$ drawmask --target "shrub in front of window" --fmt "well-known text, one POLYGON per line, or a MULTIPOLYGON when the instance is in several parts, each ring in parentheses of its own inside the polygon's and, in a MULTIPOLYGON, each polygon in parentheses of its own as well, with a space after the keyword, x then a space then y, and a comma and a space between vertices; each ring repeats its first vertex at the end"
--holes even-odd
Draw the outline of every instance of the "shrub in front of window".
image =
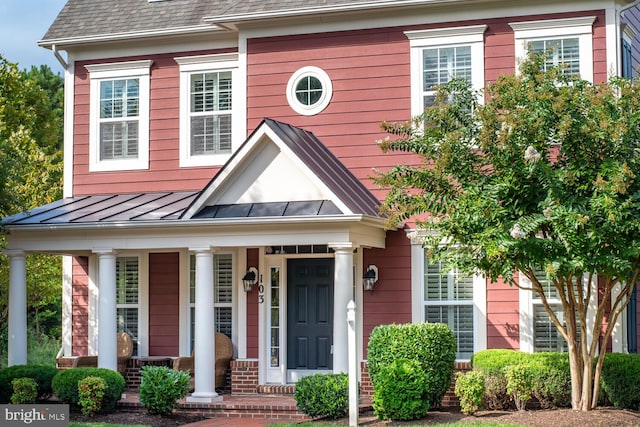
POLYGON ((534 369, 528 364, 520 364, 506 367, 504 372, 507 380, 507 392, 511 397, 517 409, 521 411, 526 410, 526 403, 532 398, 534 374, 534 369))
POLYGON ((636 354, 608 353, 605 357, 603 364, 601 381, 604 400, 616 407, 634 410, 640 410, 640 355, 636 354))
POLYGON ((484 397, 485 389, 485 378, 481 371, 471 371, 464 373, 459 371, 456 377, 455 394, 460 400, 461 411, 466 414, 471 415, 481 408, 484 397))
POLYGON ((512 350, 493 349, 481 351, 475 354, 472 359, 473 370, 482 372, 485 376, 485 392, 484 405, 490 410, 502 410, 511 408, 512 398, 507 392, 507 380, 504 370, 508 367, 526 364, 534 371, 531 389, 532 396, 536 399, 542 408, 563 407, 568 407, 571 403, 570 397, 571 391, 570 372, 568 354, 553 352, 528 353, 512 350))
POLYGON ((125 380, 119 372, 103 368, 83 367, 81 368, 74 368, 61 371, 53 377, 52 384, 53 393, 57 396, 59 400, 70 405, 74 409, 80 409, 78 387, 79 382, 83 379, 92 376, 98 377, 103 379, 107 386, 103 397, 101 413, 108 413, 113 412, 125 388, 125 380))
POLYGON ((53 391, 51 386, 52 378, 59 372, 54 366, 46 365, 15 365, 7 368, 0 371, 0 404, 6 404, 10 402, 12 391, 12 383, 13 379, 26 377, 34 379, 37 384, 37 400, 43 400, 49 397, 53 391))
POLYGON ((82 379, 78 383, 79 404, 83 415, 92 416, 100 411, 102 407, 102 403, 107 386, 105 380, 99 377, 94 377, 90 376, 82 379))
POLYGON ((431 408, 440 403, 445 393, 450 387, 453 377, 456 348, 455 336, 448 326, 440 323, 416 323, 418 324, 386 325, 381 325, 374 328, 370 336, 367 353, 368 369, 375 391, 378 375, 385 364, 389 365, 396 360, 405 359, 418 361, 426 374, 427 387, 425 395, 431 408))
POLYGON ((348 375, 341 373, 339 374, 316 374, 303 377, 296 383, 294 395, 298 409, 306 415, 315 418, 323 418, 336 419, 341 418, 347 415, 349 410, 349 390, 348 375))
POLYGON ((421 363, 414 359, 396 359, 392 363, 382 365, 377 375, 377 379, 374 385, 374 393, 372 402, 375 415, 378 419, 404 421, 420 419, 426 415, 430 407, 428 395, 429 375, 424 369, 421 363))
POLYGON ((139 399, 141 404, 146 407, 150 414, 170 415, 177 406, 177 401, 187 395, 191 378, 189 372, 185 371, 175 371, 166 367, 158 366, 146 366, 141 369, 142 376, 139 393, 139 399))
POLYGON ((13 393, 11 396, 11 404, 31 404, 36 402, 37 394, 37 384, 35 380, 26 376, 21 378, 16 378, 12 380, 12 387, 13 393))

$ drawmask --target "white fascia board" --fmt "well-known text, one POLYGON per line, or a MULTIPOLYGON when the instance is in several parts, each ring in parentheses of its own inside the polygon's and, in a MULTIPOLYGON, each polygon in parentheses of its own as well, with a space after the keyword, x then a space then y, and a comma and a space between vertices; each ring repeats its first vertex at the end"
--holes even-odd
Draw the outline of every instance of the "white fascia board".
POLYGON ((53 39, 41 39, 37 43, 40 47, 50 48, 55 44, 59 49, 67 45, 73 45, 91 43, 118 41, 166 36, 170 36, 217 32, 228 32, 227 29, 209 24, 203 25, 163 29, 147 31, 139 31, 111 34, 99 34, 86 36, 72 37, 53 39))
POLYGON ((155 250, 175 250, 188 247, 229 247, 318 244, 326 244, 332 241, 353 241, 359 245, 373 247, 384 247, 386 234, 382 222, 354 216, 346 220, 337 218, 332 221, 303 221, 283 222, 265 221, 247 225, 235 220, 233 225, 226 221, 214 226, 207 224, 189 228, 179 227, 170 227, 169 223, 162 228, 146 229, 142 228, 136 229, 113 227, 90 231, 68 228, 47 232, 34 232, 10 233, 8 243, 10 248, 19 248, 27 252, 67 254, 91 253, 97 248, 111 248, 118 251, 155 250))
POLYGON ((368 1, 360 2, 351 2, 347 4, 333 6, 329 6, 294 8, 275 11, 230 15, 205 17, 202 21, 217 24, 231 24, 239 22, 277 18, 308 15, 360 11, 365 11, 373 9, 396 8, 406 6, 414 6, 424 4, 451 4, 456 3, 469 2, 469 0, 412 0, 396 1, 392 0, 390 1, 372 2, 368 1))
POLYGON ((606 5, 600 0, 570 0, 562 2, 556 2, 546 1, 534 3, 523 0, 517 0, 508 2, 467 1, 463 7, 449 7, 453 2, 436 2, 429 4, 423 2, 425 7, 421 9, 411 9, 409 13, 398 11, 390 11, 386 14, 360 16, 350 19, 314 19, 312 15, 304 16, 291 15, 284 26, 282 21, 288 17, 282 16, 279 21, 274 20, 270 26, 266 25, 267 19, 263 19, 260 26, 250 27, 250 21, 246 21, 245 27, 241 28, 240 34, 249 39, 254 38, 330 32, 421 25, 425 25, 448 22, 476 21, 501 17, 513 17, 578 12, 604 9, 606 5))

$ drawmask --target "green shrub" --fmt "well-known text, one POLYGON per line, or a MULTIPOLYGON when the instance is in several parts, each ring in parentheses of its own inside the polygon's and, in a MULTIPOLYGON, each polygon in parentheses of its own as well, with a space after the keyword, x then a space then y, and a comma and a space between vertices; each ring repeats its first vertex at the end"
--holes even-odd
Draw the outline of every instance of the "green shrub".
POLYGON ((374 412, 378 419, 403 420, 413 420, 422 418, 426 415, 430 407, 427 390, 429 379, 422 366, 417 360, 409 359, 397 359, 390 364, 382 366, 377 375, 377 380, 374 386, 374 393, 372 401, 374 412))
POLYGON ((636 354, 610 353, 606 355, 603 363, 601 379, 601 386, 607 400, 615 407, 636 410, 640 410, 640 355, 636 354))
POLYGON ((507 392, 507 381, 504 371, 507 367, 525 364, 534 372, 530 391, 543 408, 556 407, 567 407, 571 405, 570 395, 571 391, 570 374, 568 354, 554 352, 526 353, 512 350, 493 349, 481 351, 475 354, 472 359, 473 370, 477 370, 485 374, 485 407, 494 410, 509 409, 511 398, 507 392))
POLYGON ((303 377, 296 383, 294 395, 298 409, 308 416, 335 419, 341 418, 347 415, 349 410, 349 389, 348 376, 345 374, 317 374, 303 377))
POLYGON ((102 407, 102 403, 107 385, 103 378, 91 376, 81 379, 78 383, 78 388, 79 404, 83 415, 92 416, 100 411, 102 407))
POLYGON ((367 357, 370 376, 375 389, 378 376, 384 366, 389 365, 396 360, 405 359, 414 360, 420 363, 426 375, 426 396, 431 407, 439 404, 447 390, 450 388, 453 377, 456 348, 455 336, 447 325, 441 324, 419 323, 421 324, 381 325, 373 329, 368 344, 367 357))
POLYGON ((517 409, 522 411, 526 409, 526 403, 532 398, 533 384, 535 370, 527 363, 505 367, 505 374, 507 381, 507 392, 511 397, 514 402, 517 409))
POLYGON ((58 371, 55 367, 47 365, 15 365, 7 368, 0 371, 0 404, 6 404, 10 402, 12 391, 12 381, 16 378, 31 378, 35 380, 37 384, 37 400, 42 400, 48 398, 52 392, 51 382, 52 384, 52 378, 56 375, 58 371))
POLYGON ((139 393, 140 403, 152 414, 169 415, 177 405, 177 401, 185 396, 189 389, 189 385, 191 378, 189 373, 185 371, 175 371, 166 367, 156 366, 144 366, 141 371, 142 378, 139 393))
POLYGON ((459 372, 457 375, 454 393, 459 397, 461 406, 461 411, 466 414, 471 415, 475 413, 481 406, 484 398, 485 390, 485 378, 483 373, 479 371, 472 371, 465 373, 459 372))
POLYGON ((16 378, 12 380, 12 387, 13 393, 11 396, 11 404, 31 404, 36 402, 37 394, 37 385, 36 381, 32 378, 26 377, 16 378))
POLYGON ((53 377, 52 384, 53 393, 64 403, 70 404, 75 409, 79 409, 79 404, 78 385, 81 379, 92 376, 103 378, 107 386, 102 403, 102 413, 108 413, 113 411, 125 388, 125 381, 121 374, 116 371, 103 368, 83 367, 81 368, 74 368, 61 371, 53 377))

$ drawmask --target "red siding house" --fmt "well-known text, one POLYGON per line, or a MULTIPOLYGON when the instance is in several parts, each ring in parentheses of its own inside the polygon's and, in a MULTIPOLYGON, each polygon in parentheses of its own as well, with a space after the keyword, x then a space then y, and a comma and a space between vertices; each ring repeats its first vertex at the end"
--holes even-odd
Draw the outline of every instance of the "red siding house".
MULTIPOLYGON (((478 276, 463 277, 455 272, 443 273, 425 258, 419 233, 410 222, 388 231, 377 207, 386 193, 372 183, 373 170, 417 160, 400 154, 382 154, 375 141, 385 137, 379 123, 408 120, 432 102, 434 86, 460 75, 479 88, 505 74, 512 74, 529 49, 554 49, 556 62, 563 62, 584 78, 598 83, 613 75, 633 76, 639 62, 640 6, 629 0, 480 1, 474 0, 315 0, 276 2, 249 0, 69 0, 39 43, 59 57, 65 68, 65 152, 64 199, 5 219, 11 268, 9 364, 26 363, 25 258, 30 253, 63 254, 63 356, 98 355, 98 366, 116 369, 116 333, 126 330, 135 340, 135 358, 195 355, 195 401, 217 399, 213 378, 214 331, 226 333, 234 345, 230 391, 255 394, 265 387, 292 384, 301 376, 317 372, 347 372, 347 303, 355 301, 359 360, 365 366, 368 337, 375 325, 427 321, 448 323, 457 337, 459 362, 467 362, 474 352, 492 347, 527 351, 562 350, 563 343, 540 304, 531 294, 478 276), (369 272, 375 275, 374 288, 364 290, 363 277, 369 272)), ((612 350, 637 353, 637 305, 634 299, 614 331, 612 350)))

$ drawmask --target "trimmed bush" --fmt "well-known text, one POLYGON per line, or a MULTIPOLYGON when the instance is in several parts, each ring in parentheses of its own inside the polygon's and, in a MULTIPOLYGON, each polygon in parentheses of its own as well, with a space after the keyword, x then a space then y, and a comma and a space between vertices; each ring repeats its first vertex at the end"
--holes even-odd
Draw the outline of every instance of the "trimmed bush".
POLYGON ((636 410, 640 410, 640 355, 635 354, 610 353, 605 355, 602 369, 601 386, 606 399, 615 407, 636 410))
POLYGON ((146 366, 141 369, 141 381, 139 393, 140 403, 152 414, 169 415, 177 405, 178 400, 184 397, 189 390, 189 384, 191 379, 190 374, 186 371, 175 371, 166 367, 158 366, 146 366))
POLYGON ((505 374, 507 381, 507 392, 511 397, 515 404, 517 409, 522 411, 526 409, 526 404, 532 397, 534 374, 534 370, 529 364, 521 364, 517 365, 509 366, 505 368, 505 374))
POLYGON ((316 374, 303 377, 296 383, 294 395, 298 409, 306 415, 314 418, 319 417, 323 418, 336 419, 341 418, 347 415, 349 410, 349 393, 348 374, 316 374))
POLYGON ((92 416, 100 411, 102 407, 102 403, 107 385, 103 378, 90 376, 85 378, 84 378, 78 382, 78 386, 79 404, 83 415, 92 416))
POLYGON ((484 404, 488 409, 497 410, 510 409, 512 398, 507 392, 507 379, 504 372, 505 368, 513 366, 528 365, 528 369, 532 371, 532 381, 529 387, 530 394, 536 398, 542 408, 559 407, 568 407, 571 403, 570 397, 571 389, 568 353, 544 352, 531 354, 512 350, 493 349, 479 352, 474 355, 472 359, 473 370, 482 372, 485 376, 485 395, 484 404))
POLYGON ((106 413, 113 412, 125 388, 125 380, 119 372, 103 368, 83 367, 81 368, 74 368, 61 371, 53 377, 52 384, 53 393, 64 403, 66 403, 76 410, 80 408, 79 400, 78 387, 80 380, 92 376, 98 377, 103 379, 107 386, 103 399, 101 413, 106 413))
POLYGON ((394 361, 402 359, 414 360, 420 363, 425 374, 426 387, 425 394, 431 407, 440 403, 444 395, 450 387, 453 377, 456 348, 455 336, 447 325, 441 324, 419 323, 420 324, 380 325, 373 329, 368 343, 367 358, 370 376, 375 389, 378 376, 384 365, 391 365, 394 361))
POLYGON ((48 365, 15 365, 7 368, 0 371, 0 403, 5 404, 10 403, 12 392, 12 381, 17 378, 31 378, 37 382, 37 400, 42 400, 48 398, 52 392, 52 378, 59 372, 55 367, 48 365))
POLYGON ((374 386, 374 393, 372 402, 375 415, 379 419, 383 420, 387 419, 403 421, 419 419, 426 415, 430 407, 428 396, 428 390, 429 378, 422 365, 417 360, 409 359, 398 359, 387 365, 383 365, 378 373, 376 382, 374 386))
POLYGON ((483 373, 479 371, 471 371, 466 373, 458 372, 454 391, 456 396, 459 397, 461 406, 461 411, 466 414, 471 415, 481 408, 485 392, 485 378, 483 373))
POLYGON ((16 378, 12 380, 12 387, 13 393, 11 397, 11 404, 31 404, 36 402, 37 394, 37 385, 36 381, 32 378, 26 377, 16 378))

